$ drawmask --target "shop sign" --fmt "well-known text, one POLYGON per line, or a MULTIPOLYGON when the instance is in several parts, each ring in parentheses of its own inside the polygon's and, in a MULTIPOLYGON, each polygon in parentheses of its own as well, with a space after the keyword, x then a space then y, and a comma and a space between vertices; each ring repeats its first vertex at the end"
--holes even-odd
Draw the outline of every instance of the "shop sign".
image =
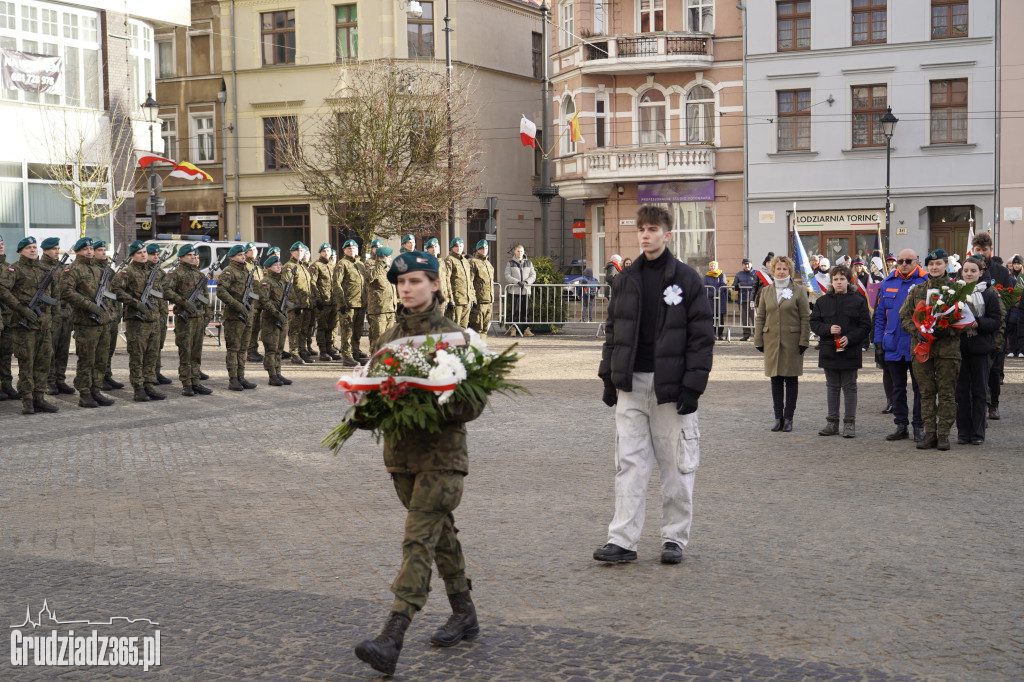
POLYGON ((61 90, 61 72, 62 58, 58 57, 0 48, 0 74, 4 89, 11 90, 19 90, 36 93, 59 94, 61 90))
POLYGON ((699 181, 685 181, 638 183, 638 203, 671 203, 709 201, 715 201, 715 180, 701 180, 699 181))
POLYGON ((197 232, 202 231, 206 232, 211 231, 217 231, 219 218, 217 214, 212 215, 190 215, 189 218, 190 221, 189 226, 190 231, 197 232))
POLYGON ((796 226, 799 230, 814 231, 855 231, 876 230, 884 221, 884 210, 866 210, 832 211, 798 211, 795 218, 796 226))
POLYGON ((776 224, 776 211, 763 211, 758 211, 758 218, 759 224, 776 224))

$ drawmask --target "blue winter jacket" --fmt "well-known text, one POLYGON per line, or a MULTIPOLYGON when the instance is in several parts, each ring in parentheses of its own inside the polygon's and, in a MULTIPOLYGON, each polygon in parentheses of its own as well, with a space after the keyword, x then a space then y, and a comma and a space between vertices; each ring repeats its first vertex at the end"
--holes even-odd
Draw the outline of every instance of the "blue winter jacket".
POLYGON ((911 336, 902 327, 899 311, 911 288, 916 284, 927 281, 927 273, 919 267, 905 277, 895 270, 883 281, 875 313, 875 325, 874 340, 876 344, 881 343, 886 361, 912 360, 911 345, 911 336))

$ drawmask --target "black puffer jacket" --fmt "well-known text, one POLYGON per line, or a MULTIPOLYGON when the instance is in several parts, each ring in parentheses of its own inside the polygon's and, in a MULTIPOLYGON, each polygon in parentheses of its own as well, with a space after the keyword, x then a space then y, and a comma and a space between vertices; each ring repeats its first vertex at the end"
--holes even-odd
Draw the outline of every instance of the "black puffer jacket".
POLYGON ((809 321, 811 330, 821 338, 818 366, 822 368, 840 370, 859 369, 862 365, 862 355, 863 345, 871 330, 871 318, 866 298, 856 288, 845 294, 836 294, 830 288, 830 292, 818 298, 811 313, 809 321), (831 326, 837 324, 841 327, 841 335, 847 337, 848 343, 844 351, 836 352, 831 326))
POLYGON ((704 291, 701 276, 689 266, 669 255, 662 284, 657 292, 643 292, 640 260, 622 271, 614 282, 606 327, 606 336, 598 375, 606 381, 610 380, 618 390, 631 391, 633 374, 640 329, 641 300, 643 295, 654 295, 659 298, 657 332, 655 344, 654 379, 655 394, 658 404, 677 402, 684 387, 700 396, 706 388, 713 361, 714 332, 711 309, 704 291), (670 306, 665 300, 665 290, 676 284, 682 291, 682 302, 670 306))
POLYGON ((973 330, 966 330, 960 338, 961 346, 961 354, 984 355, 989 354, 996 350, 996 336, 1002 324, 1002 317, 999 296, 993 288, 987 288, 981 293, 985 311, 981 317, 976 316, 978 327, 973 330))

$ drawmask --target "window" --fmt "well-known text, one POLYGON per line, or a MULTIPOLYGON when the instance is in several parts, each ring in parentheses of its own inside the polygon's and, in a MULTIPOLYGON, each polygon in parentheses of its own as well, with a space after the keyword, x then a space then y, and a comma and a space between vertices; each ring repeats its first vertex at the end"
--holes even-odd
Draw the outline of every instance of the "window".
POLYGON ((576 109, 573 99, 568 96, 564 98, 562 105, 562 120, 565 127, 560 138, 562 155, 568 155, 577 153, 577 143, 572 141, 571 137, 570 122, 575 115, 576 109))
POLYGON ((852 41, 854 45, 864 44, 887 43, 887 0, 853 0, 852 21, 852 41))
POLYGON ((810 89, 803 90, 783 91, 777 92, 778 100, 778 151, 810 150, 810 89))
POLYGON ((644 33, 651 32, 664 31, 664 0, 640 0, 640 28, 639 32, 644 33))
POLYGON ((164 146, 164 155, 169 158, 174 159, 178 153, 176 131, 176 113, 172 112, 167 114, 160 113, 161 127, 161 136, 164 146))
POLYGON ((533 77, 536 79, 543 79, 543 43, 542 34, 533 31, 532 36, 532 57, 533 77))
POLYGON ((604 35, 606 28, 606 0, 594 0, 593 15, 593 31, 594 35, 604 35))
POLYGON ((607 128, 607 100, 602 96, 598 96, 595 100, 595 147, 603 147, 607 146, 606 132, 607 128))
POLYGON ((207 75, 211 73, 211 35, 207 33, 189 35, 190 61, 189 67, 190 71, 190 75, 207 75))
POLYGON ((421 2, 422 14, 419 19, 407 19, 408 53, 409 58, 434 58, 433 2, 421 2))
POLYGON ((39 33, 38 18, 38 9, 39 8, 27 5, 22 5, 22 31, 28 33, 39 33))
POLYGON ((564 49, 572 46, 574 41, 575 26, 574 25, 574 6, 572 0, 568 0, 561 4, 559 9, 560 31, 559 46, 564 49))
MULTIPOLYGON (((53 9, 42 8, 42 31, 43 35, 54 36, 58 36, 58 11, 53 9)), ((70 38, 78 39, 78 14, 65 14, 65 20, 69 17, 73 18, 74 22, 74 35, 68 35, 68 28, 65 26, 65 37, 70 38)))
POLYGON ((931 81, 930 86, 931 107, 930 132, 930 143, 935 144, 967 143, 968 110, 967 106, 968 86, 967 79, 948 80, 931 81))
POLYGON ((12 2, 0 1, 0 29, 9 29, 14 32, 17 28, 16 11, 16 5, 12 2))
POLYGON ((295 63, 295 54, 296 46, 294 10, 288 10, 265 13, 261 13, 261 37, 263 65, 291 64, 295 63))
POLYGON ((254 217, 256 241, 265 242, 272 246, 276 246, 280 248, 283 254, 287 255, 289 246, 296 241, 300 241, 306 244, 310 244, 310 212, 309 205, 294 205, 290 206, 260 206, 254 207, 254 217))
POLYGON ((886 112, 887 100, 887 85, 872 85, 870 86, 856 86, 852 88, 853 135, 852 139, 853 147, 886 146, 886 140, 880 120, 886 112))
POLYGON ((811 25, 809 0, 791 0, 777 2, 777 51, 789 51, 810 49, 811 25))
POLYGON ((158 39, 156 42, 158 78, 168 78, 176 76, 175 52, 173 35, 172 37, 158 39))
POLYGON ((686 12, 687 30, 694 32, 699 32, 712 33, 714 30, 714 0, 687 0, 686 12))
POLYGON ((932 0, 931 27, 931 39, 966 37, 968 33, 968 0, 932 0))
POLYGON ((335 6, 336 16, 336 60, 358 59, 358 41, 357 8, 355 4, 335 6))
POLYGON ((140 105, 145 99, 148 92, 155 92, 154 52, 153 29, 148 25, 133 19, 129 23, 130 44, 129 49, 130 71, 130 102, 140 105))
POLYGON ((281 170, 289 168, 286 157, 288 152, 297 148, 298 140, 297 119, 293 116, 263 119, 264 129, 264 146, 265 166, 266 170, 281 170))
POLYGON ((713 145, 715 141, 716 130, 714 94, 707 86, 695 86, 687 96, 686 112, 687 144, 702 144, 713 145))
POLYGON ((656 89, 650 89, 642 94, 639 101, 640 139, 640 145, 648 145, 663 144, 667 141, 666 132, 666 103, 664 95, 656 89))
POLYGON ((427 111, 425 111, 412 121, 414 127, 410 134, 410 163, 419 165, 431 163, 435 155, 438 138, 432 134, 432 121, 427 111))
POLYGON ((214 118, 212 114, 191 115, 191 119, 190 152, 194 163, 216 161, 215 152, 214 118))

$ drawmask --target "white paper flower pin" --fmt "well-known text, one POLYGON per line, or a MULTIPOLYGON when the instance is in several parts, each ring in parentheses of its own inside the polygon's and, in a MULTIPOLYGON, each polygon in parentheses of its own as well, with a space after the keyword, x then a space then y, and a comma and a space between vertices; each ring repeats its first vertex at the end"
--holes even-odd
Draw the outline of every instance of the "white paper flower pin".
POLYGON ((794 294, 792 290, 787 288, 782 290, 781 293, 782 298, 787 300, 792 298, 794 294))
POLYGON ((674 306, 680 304, 683 300, 683 291, 678 285, 672 284, 664 290, 663 295, 665 304, 674 306))

